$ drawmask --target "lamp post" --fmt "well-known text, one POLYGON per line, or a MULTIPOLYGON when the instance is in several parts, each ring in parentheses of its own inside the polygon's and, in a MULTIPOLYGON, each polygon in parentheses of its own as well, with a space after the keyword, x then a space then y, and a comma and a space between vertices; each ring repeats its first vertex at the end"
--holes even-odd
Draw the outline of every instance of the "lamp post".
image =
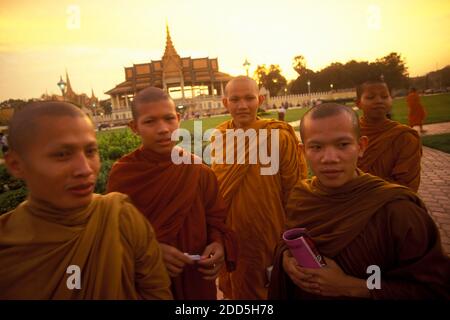
POLYGON ((248 78, 249 75, 249 69, 250 63, 247 59, 246 57, 244 64, 243 65, 246 70, 246 74, 248 78))
POLYGON ((308 88, 308 92, 310 103, 309 105, 311 106, 312 105, 312 101, 310 87, 311 83, 309 79, 307 82, 308 88))
POLYGON ((287 88, 284 88, 285 100, 286 108, 288 106, 287 97, 287 88))
POLYGON ((60 81, 57 84, 60 89, 62 93, 63 101, 65 100, 65 92, 66 84, 63 80, 61 75, 60 77, 60 81))
POLYGON ((94 123, 97 128, 97 121, 98 123, 97 119, 96 108, 96 104, 97 103, 93 102, 92 106, 94 114, 93 115, 94 119, 94 123))
POLYGON ((177 105, 178 112, 181 116, 184 120, 185 113, 184 115, 185 107, 184 105, 179 105, 178 107, 177 105))
POLYGON ((330 84, 330 90, 333 91, 333 84, 330 84))

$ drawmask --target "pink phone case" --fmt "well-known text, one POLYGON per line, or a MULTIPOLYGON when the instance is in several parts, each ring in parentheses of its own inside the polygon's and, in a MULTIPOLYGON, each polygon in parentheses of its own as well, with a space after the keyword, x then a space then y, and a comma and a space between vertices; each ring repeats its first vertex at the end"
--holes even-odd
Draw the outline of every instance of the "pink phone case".
POLYGON ((320 268, 326 265, 324 260, 316 248, 311 238, 307 234, 307 230, 304 228, 294 228, 287 231, 283 233, 283 239, 293 255, 300 266, 307 268, 320 268))

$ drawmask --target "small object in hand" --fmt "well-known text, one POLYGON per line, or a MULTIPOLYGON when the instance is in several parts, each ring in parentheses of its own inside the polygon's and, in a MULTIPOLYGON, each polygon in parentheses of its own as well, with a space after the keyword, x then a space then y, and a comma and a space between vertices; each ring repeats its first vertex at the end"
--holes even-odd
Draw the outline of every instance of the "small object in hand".
POLYGON ((312 239, 308 236, 306 228, 294 228, 289 230, 288 230, 283 233, 283 239, 289 248, 289 249, 299 265, 305 268, 321 268, 326 266, 326 262, 316 247, 312 239))
POLYGON ((195 261, 197 261, 201 259, 201 256, 199 255, 191 255, 187 253, 183 253, 191 259, 195 261))

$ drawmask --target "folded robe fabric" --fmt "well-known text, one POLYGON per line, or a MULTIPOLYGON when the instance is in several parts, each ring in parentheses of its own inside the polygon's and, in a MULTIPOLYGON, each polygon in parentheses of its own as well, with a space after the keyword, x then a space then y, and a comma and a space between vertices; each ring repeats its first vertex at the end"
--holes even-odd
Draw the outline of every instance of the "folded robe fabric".
MULTIPOLYGON (((107 188, 108 192, 119 191, 129 195, 135 205, 151 223, 155 230, 158 241, 175 247, 183 252, 201 255, 207 245, 214 241, 224 244, 226 264, 229 271, 234 270, 237 260, 237 247, 233 232, 226 226, 225 221, 227 213, 218 186, 216 177, 210 168, 203 164, 194 164, 195 156, 180 148, 178 150, 191 158, 191 164, 174 164, 171 158, 171 154, 160 155, 142 147, 119 159, 113 166, 109 176, 107 188)), ((172 290, 175 299, 216 299, 216 287, 214 281, 204 280, 202 275, 195 266, 186 266, 182 274, 176 278, 172 278, 172 290)))
POLYGON ((363 156, 358 161, 358 167, 365 172, 378 176, 388 181, 406 186, 417 193, 420 183, 422 148, 420 137, 416 131, 395 121, 387 119, 382 123, 375 125, 368 123, 363 117, 360 122, 361 130, 361 135, 368 137, 369 141, 368 147, 363 156))
POLYGON ((89 206, 83 209, 70 211, 59 210, 34 200, 28 200, 19 205, 16 209, 0 217, 0 299, 171 299, 170 280, 162 260, 162 254, 151 226, 123 194, 113 193, 105 196, 93 194, 93 199, 89 206), (68 282, 73 270, 70 266, 79 266, 81 289, 69 289, 68 282))
MULTIPOLYGON (((347 275, 363 279, 368 279, 367 266, 376 265, 381 269, 381 290, 370 290, 371 298, 376 299, 402 299, 449 298, 450 280, 450 260, 442 251, 438 229, 429 215, 423 203, 417 195, 406 187, 390 183, 369 174, 365 174, 358 170, 359 176, 341 188, 331 189, 323 186, 317 178, 302 181, 293 190, 289 201, 286 228, 305 227, 320 253, 325 256, 334 259, 347 275)), ((324 298, 303 291, 293 283, 285 273, 282 266, 282 253, 288 248, 280 241, 276 254, 270 289, 269 299, 320 299, 324 298)))
POLYGON ((272 265, 273 253, 285 221, 285 206, 290 191, 299 179, 306 176, 306 164, 300 149, 298 140, 292 127, 284 122, 259 118, 249 129, 254 129, 259 140, 261 138, 260 129, 267 129, 267 149, 272 150, 271 137, 274 129, 278 129, 279 139, 276 143, 275 148, 279 155, 277 172, 271 175, 261 175, 261 168, 268 168, 270 164, 264 165, 259 161, 255 164, 250 164, 249 156, 252 146, 248 140, 245 149, 245 156, 246 162, 242 164, 237 164, 237 151, 238 145, 226 145, 226 138, 227 130, 236 130, 232 120, 226 122, 217 127, 223 145, 222 164, 216 158, 221 159, 215 152, 217 139, 213 140, 213 159, 212 168, 218 179, 221 192, 223 194, 228 212, 227 224, 235 231, 238 238, 240 251, 238 268, 232 273, 222 273, 219 279, 219 285, 226 298, 235 299, 267 299, 267 268, 272 265), (228 165, 225 160, 232 148, 236 161, 228 165))

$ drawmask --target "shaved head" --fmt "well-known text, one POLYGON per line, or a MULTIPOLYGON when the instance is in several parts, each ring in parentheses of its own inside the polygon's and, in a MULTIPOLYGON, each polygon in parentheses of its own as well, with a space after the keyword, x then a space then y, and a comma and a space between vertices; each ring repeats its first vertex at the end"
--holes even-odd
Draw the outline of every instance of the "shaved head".
POLYGON ((20 109, 15 111, 9 125, 9 132, 8 141, 10 150, 15 151, 21 155, 29 144, 33 142, 33 138, 39 130, 44 130, 46 129, 39 126, 39 120, 44 117, 84 117, 88 119, 87 115, 76 106, 70 103, 57 101, 40 101, 26 104, 20 109))
POLYGON ((138 108, 139 110, 139 105, 167 100, 172 100, 168 93, 160 88, 154 87, 147 87, 139 92, 135 97, 133 103, 131 107, 133 119, 136 121, 139 116, 138 108))
POLYGON ((367 86, 375 84, 380 84, 385 85, 388 89, 390 91, 387 84, 383 79, 379 77, 374 77, 376 78, 370 78, 366 79, 357 85, 356 88, 357 101, 360 101, 365 89, 366 89, 367 86))
POLYGON ((351 120, 354 131, 357 139, 361 138, 360 137, 360 128, 358 115, 350 107, 343 105, 335 103, 324 103, 311 108, 304 114, 301 120, 300 125, 300 134, 302 141, 305 141, 305 134, 304 132, 305 122, 310 119, 319 119, 326 118, 342 114, 346 114, 351 120))
POLYGON ((259 94, 259 88, 257 82, 253 79, 247 76, 237 76, 228 82, 225 88, 225 94, 226 98, 228 96, 229 88, 232 86, 241 82, 250 82, 254 88, 256 93, 259 94))

